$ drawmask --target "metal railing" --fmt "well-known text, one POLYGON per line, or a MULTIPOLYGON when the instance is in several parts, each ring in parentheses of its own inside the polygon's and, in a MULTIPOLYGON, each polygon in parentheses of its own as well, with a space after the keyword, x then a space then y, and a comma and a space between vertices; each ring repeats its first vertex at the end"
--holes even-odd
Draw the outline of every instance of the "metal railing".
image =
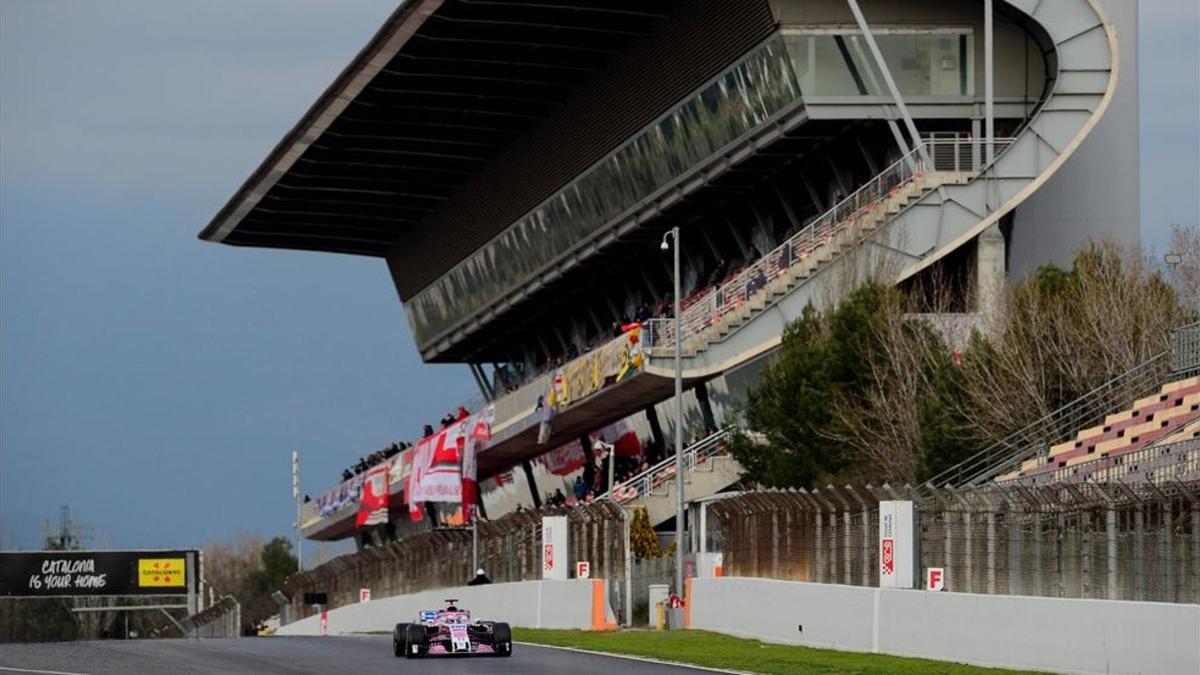
MULTIPOLYGON (((618 503, 626 503, 652 493, 654 489, 674 478, 676 471, 676 457, 672 455, 653 466, 625 481, 615 484, 610 491, 600 495, 599 499, 610 499, 618 503)), ((708 461, 712 457, 725 452, 725 441, 729 434, 729 429, 723 429, 702 439, 685 449, 682 459, 684 472, 692 470, 708 461)))
POLYGON ((1165 482, 1179 482, 1200 481, 1200 439, 1193 438, 1186 440, 1154 445, 1131 452, 1098 459, 1029 476, 1018 477, 1002 483, 1033 486, 1067 483, 1148 483, 1159 485, 1165 482))
POLYGON ((1078 398, 1036 420, 1005 438, 992 444, 958 464, 931 478, 927 483, 936 486, 957 486, 978 485, 1020 467, 1024 461, 1037 457, 1048 458, 1051 445, 1067 438, 1081 430, 1100 423, 1107 415, 1158 389, 1169 372, 1168 352, 1164 352, 1104 383, 1078 398))
MULTIPOLYGON (((680 318, 681 332, 685 340, 721 323, 747 303, 759 296, 765 297, 772 282, 786 275, 796 266, 805 262, 843 233, 852 233, 861 218, 876 215, 880 209, 887 208, 889 200, 931 171, 976 174, 980 169, 979 153, 981 146, 979 139, 928 139, 882 171, 875 177, 804 227, 772 251, 696 297, 684 300, 680 318)), ((655 348, 674 346, 675 332, 673 318, 661 317, 646 322, 647 343, 655 348)), ((998 139, 995 144, 997 154, 1008 148, 1014 139, 998 139)))
POLYGON ((1200 370, 1200 321, 1177 328, 1172 332, 1170 349, 1171 367, 1172 372, 1178 375, 1189 374, 1200 370))

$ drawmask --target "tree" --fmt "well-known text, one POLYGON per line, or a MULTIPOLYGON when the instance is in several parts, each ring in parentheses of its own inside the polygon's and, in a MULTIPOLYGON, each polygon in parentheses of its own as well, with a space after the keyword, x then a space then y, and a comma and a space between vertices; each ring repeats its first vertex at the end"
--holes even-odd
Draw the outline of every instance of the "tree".
POLYGON ((249 574, 243 583, 242 604, 243 624, 251 625, 266 619, 278 612, 278 606, 271 597, 272 593, 281 589, 287 577, 298 571, 298 560, 292 553, 292 544, 286 537, 274 537, 261 548, 260 557, 260 566, 249 574))
POLYGON ((638 560, 656 559, 663 556, 663 551, 658 537, 650 523, 647 511, 644 507, 635 508, 630 526, 630 545, 633 556, 638 560))

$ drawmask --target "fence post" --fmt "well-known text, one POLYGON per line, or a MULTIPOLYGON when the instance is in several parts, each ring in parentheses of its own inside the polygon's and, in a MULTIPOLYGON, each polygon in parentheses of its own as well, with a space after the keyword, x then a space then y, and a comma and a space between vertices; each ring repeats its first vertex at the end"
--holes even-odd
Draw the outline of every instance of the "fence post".
POLYGON ((1107 598, 1111 600, 1118 599, 1118 589, 1117 578, 1118 574, 1117 555, 1117 515, 1115 509, 1109 504, 1106 516, 1108 586, 1107 598))
POLYGON ((862 550, 862 586, 872 586, 871 574, 874 566, 870 565, 872 546, 871 533, 870 510, 864 506, 862 513, 863 522, 861 542, 862 550))
POLYGON ((829 520, 830 534, 830 544, 829 548, 831 555, 830 561, 829 576, 831 583, 836 583, 838 576, 838 548, 837 515, 836 511, 831 511, 829 520))
POLYGON ((771 520, 772 532, 771 563, 771 578, 776 579, 780 578, 779 571, 779 542, 778 511, 772 511, 771 520))
POLYGON ((990 509, 986 515, 987 537, 987 590, 988 594, 996 594, 995 528, 995 521, 996 513, 990 509))
POLYGON ((1134 600, 1141 601, 1146 600, 1146 585, 1144 565, 1144 548, 1145 544, 1144 527, 1144 517, 1145 505, 1139 502, 1134 511, 1134 539, 1132 543, 1134 560, 1134 575, 1135 585, 1134 600))
POLYGON ((1162 564, 1164 568, 1164 586, 1162 599, 1167 602, 1175 602, 1176 598, 1174 583, 1173 526, 1173 509, 1171 503, 1165 503, 1163 507, 1163 555, 1162 564))
POLYGON ((1200 604, 1200 502, 1194 498, 1192 504, 1191 516, 1192 534, 1192 557, 1191 564, 1186 568, 1191 570, 1192 578, 1193 600, 1200 604))
POLYGON ((1042 520, 1042 514, 1039 508, 1033 515, 1034 519, 1033 526, 1033 563, 1032 567, 1033 587, 1032 593, 1035 595, 1043 595, 1043 585, 1042 578, 1044 574, 1042 567, 1041 549, 1043 533, 1042 520))
POLYGON ((1006 513, 1008 520, 1007 534, 1008 542, 1008 586, 1007 593, 1013 595, 1023 594, 1021 568, 1021 549, 1022 525, 1020 521, 1023 515, 1014 511, 1011 505, 1006 513))
POLYGON ((1088 598, 1092 587, 1092 567, 1093 563, 1092 556, 1092 514, 1089 510, 1085 516, 1081 516, 1081 560, 1081 588, 1079 597, 1088 598))
POLYGON ((823 542, 823 520, 821 511, 819 509, 814 512, 815 530, 815 551, 816 582, 820 583, 824 583, 823 566, 824 561, 823 542))
POLYGON ((964 556, 966 571, 966 592, 974 592, 973 571, 973 550, 971 514, 969 510, 963 510, 962 517, 965 530, 965 558, 964 556))
POLYGON ((844 543, 843 570, 844 583, 847 585, 852 585, 852 538, 851 515, 848 509, 843 512, 843 521, 844 531, 843 535, 844 543))

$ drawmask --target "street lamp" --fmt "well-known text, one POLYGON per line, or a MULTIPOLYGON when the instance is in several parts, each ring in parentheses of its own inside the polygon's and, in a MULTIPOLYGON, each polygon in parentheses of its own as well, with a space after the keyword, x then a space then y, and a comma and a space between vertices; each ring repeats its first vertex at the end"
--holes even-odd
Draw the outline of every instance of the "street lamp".
POLYGON ((681 319, 680 258, 679 230, 677 226, 664 234, 660 248, 664 252, 673 246, 674 319, 673 324, 674 346, 675 435, 676 482, 676 561, 675 590, 678 595, 682 596, 684 592, 683 548, 684 544, 684 491, 683 468, 683 406, 682 402, 681 319))

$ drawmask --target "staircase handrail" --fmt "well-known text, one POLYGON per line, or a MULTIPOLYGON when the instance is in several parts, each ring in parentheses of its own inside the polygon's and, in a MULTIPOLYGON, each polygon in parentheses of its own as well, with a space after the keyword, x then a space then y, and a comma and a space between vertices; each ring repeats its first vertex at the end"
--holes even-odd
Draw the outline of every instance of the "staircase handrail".
MULTIPOLYGON (((610 499, 618 503, 630 501, 649 493, 655 486, 655 479, 660 473, 665 474, 675 467, 676 458, 674 454, 626 480, 612 485, 608 491, 600 495, 597 499, 610 499)), ((685 449, 683 455, 684 472, 690 470, 698 466, 709 458, 721 452, 723 441, 729 436, 730 428, 724 428, 694 443, 685 449)))
MULTIPOLYGON (((718 323, 728 314, 741 306, 759 292, 764 292, 769 283, 815 252, 861 216, 881 206, 884 199, 910 181, 931 170, 977 173, 979 164, 964 159, 963 150, 974 154, 981 145, 979 139, 956 139, 927 139, 881 171, 873 178, 817 217, 771 251, 718 284, 693 301, 680 314, 680 331, 685 339, 718 323), (929 160, 924 159, 923 149, 928 153, 929 160)), ((657 349, 674 345, 674 326, 672 317, 657 317, 646 322, 649 343, 657 349)), ((1015 141, 1010 138, 995 139, 996 156, 1015 141)))

